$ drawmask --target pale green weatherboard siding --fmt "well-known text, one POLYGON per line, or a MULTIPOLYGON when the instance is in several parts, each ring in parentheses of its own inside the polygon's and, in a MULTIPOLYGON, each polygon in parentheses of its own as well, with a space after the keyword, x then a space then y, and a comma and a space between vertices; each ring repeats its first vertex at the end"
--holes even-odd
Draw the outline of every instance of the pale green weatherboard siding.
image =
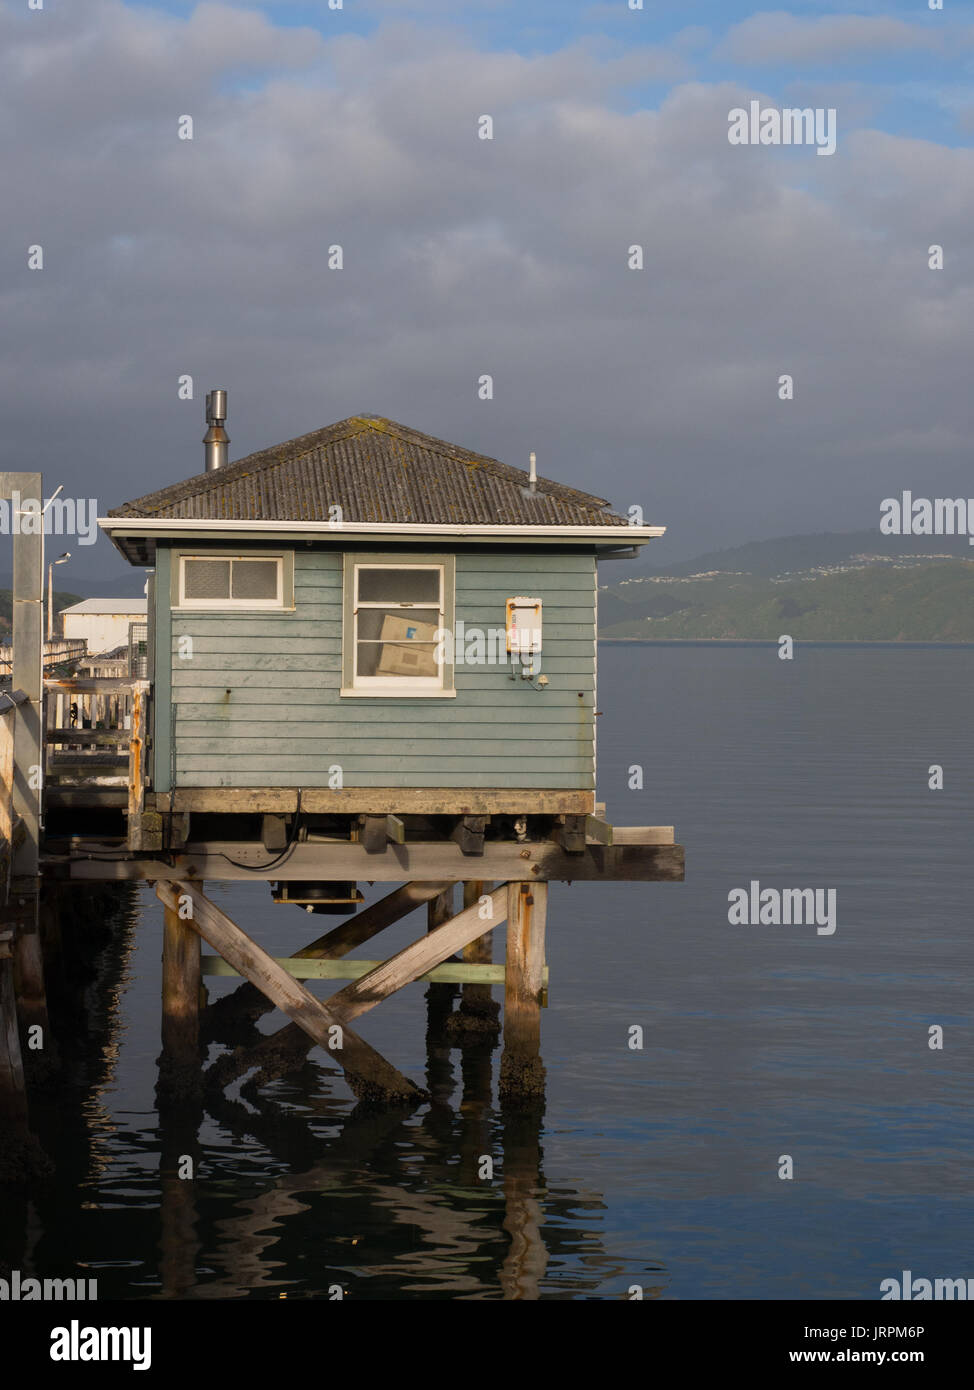
MULTIPOLYGON (((456 618, 471 628, 504 628, 506 598, 523 594, 543 598, 543 669, 551 681, 545 692, 510 676, 509 666, 456 667, 456 699, 341 697, 342 556, 335 552, 295 554, 295 611, 283 613, 168 613, 167 556, 160 546, 158 646, 171 648, 171 666, 159 659, 156 672, 171 672, 171 697, 175 705, 175 785, 187 787, 327 787, 330 765, 341 765, 345 786, 458 787, 519 787, 539 789, 591 789, 594 785, 593 745, 595 676, 595 560, 593 554, 456 555, 456 618), (180 660, 177 644, 184 635, 193 637, 193 659, 180 660)), ((169 788, 168 720, 157 719, 156 789, 169 788)), ((162 678, 156 685, 160 701, 170 695, 162 678)))

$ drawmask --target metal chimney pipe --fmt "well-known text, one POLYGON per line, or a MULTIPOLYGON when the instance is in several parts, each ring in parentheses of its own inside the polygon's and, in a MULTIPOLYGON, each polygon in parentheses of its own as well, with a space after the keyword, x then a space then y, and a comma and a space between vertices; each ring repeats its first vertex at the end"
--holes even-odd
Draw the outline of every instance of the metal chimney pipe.
POLYGON ((206 393, 206 421, 208 428, 203 440, 204 448, 205 471, 215 471, 228 465, 228 448, 230 440, 224 428, 224 423, 227 417, 227 390, 217 389, 206 393))
POLYGON ((532 492, 536 491, 537 477, 536 458, 536 454, 532 451, 529 456, 530 471, 529 474, 529 487, 532 492))

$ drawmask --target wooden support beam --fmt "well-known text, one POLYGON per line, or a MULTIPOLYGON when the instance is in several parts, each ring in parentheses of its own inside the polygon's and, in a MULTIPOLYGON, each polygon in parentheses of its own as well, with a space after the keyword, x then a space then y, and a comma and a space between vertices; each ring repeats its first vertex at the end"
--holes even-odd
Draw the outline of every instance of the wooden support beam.
POLYGON ((540 1055, 540 1015, 543 978, 547 893, 547 884, 521 882, 508 884, 508 916, 504 1024, 504 1049, 501 1066, 500 1093, 504 1099, 536 1101, 543 1097, 545 1074, 540 1055))
MULTIPOLYGON (((454 959, 434 967, 416 978, 416 983, 443 983, 473 988, 487 987, 505 984, 505 964, 489 962, 470 962, 454 959)), ((358 980, 381 965, 383 961, 356 958, 340 960, 302 960, 274 957, 277 963, 297 980, 358 980)), ((239 973, 218 955, 203 955, 201 959, 201 972, 204 977, 241 978, 239 973)), ((546 964, 543 969, 543 990, 547 990, 549 979, 549 968, 546 964)))
POLYGON ((360 979, 351 983, 327 1001, 328 1008, 340 1020, 353 1019, 372 1008, 407 984, 421 976, 471 941, 502 923, 507 915, 508 886, 504 885, 491 894, 491 915, 485 924, 478 907, 470 907, 432 929, 426 935, 405 948, 360 979))
MULTIPOLYGON (((300 980, 336 979, 349 980, 359 979, 382 964, 381 960, 352 958, 337 960, 324 959, 320 960, 272 957, 293 978, 300 980)), ((451 960, 433 968, 417 978, 417 982, 457 984, 472 988, 505 983, 505 965, 488 962, 475 962, 465 960, 451 960)), ((241 978, 235 969, 219 956, 205 954, 201 959, 201 972, 204 977, 241 978)), ((546 965, 544 972, 544 982, 547 986, 548 969, 546 965)))
POLYGON ((463 817, 457 824, 451 833, 451 839, 459 845, 463 854, 469 856, 478 856, 483 854, 484 850, 485 827, 490 817, 483 815, 475 816, 469 815, 463 817))
POLYGON ((181 918, 179 912, 166 904, 164 914, 162 973, 162 1052, 159 1078, 160 1090, 171 1099, 195 1096, 200 1086, 199 1010, 201 971, 200 937, 189 922, 181 918))
POLYGON ((613 843, 613 826, 601 818, 590 815, 585 817, 585 829, 586 841, 610 847, 613 843))
MULTIPOLYGON (((301 809, 308 814, 370 814, 385 817, 391 806, 396 815, 529 814, 589 813, 594 809, 594 793, 589 790, 562 790, 463 788, 346 787, 340 790, 304 787, 301 794, 301 809)), ((297 788, 178 788, 171 792, 157 792, 151 795, 157 811, 172 809, 216 813, 294 812, 297 808, 297 788)), ((79 683, 61 682, 66 686, 79 683)))
POLYGON ((359 815, 359 828, 358 841, 367 854, 378 854, 384 852, 387 844, 386 819, 385 815, 359 815))
POLYGON ((398 844, 404 844, 406 839, 404 822, 401 818, 395 815, 390 814, 385 816, 386 828, 386 835, 388 842, 398 844))
POLYGON ((343 956, 356 947, 363 944, 422 904, 436 898, 451 886, 449 881, 440 879, 427 882, 409 882, 371 905, 294 954, 297 959, 333 959, 343 956))
POLYGON ((165 906, 178 911, 180 897, 187 897, 192 907, 191 926, 229 963, 265 994, 343 1067, 350 1085, 359 1099, 390 1101, 411 1101, 421 1098, 420 1090, 347 1026, 347 1019, 337 1016, 330 1006, 321 1004, 301 983, 291 977, 231 919, 194 885, 183 882, 172 884, 158 882, 155 889, 165 906))
POLYGON ((552 829, 552 839, 563 848, 567 854, 583 854, 586 847, 586 834, 585 829, 586 815, 566 815, 558 818, 560 823, 552 829))
POLYGON ((358 841, 370 855, 383 852, 386 848, 387 843, 405 844, 405 824, 399 816, 391 814, 378 815, 360 814, 358 818, 360 827, 358 841))
MULTIPOLYGON (((563 881, 682 881, 684 874, 684 847, 675 844, 587 845, 584 853, 570 855, 550 840, 537 842, 485 841, 483 858, 476 865, 478 875, 496 882, 514 880, 563 881)), ((456 844, 446 841, 412 841, 383 853, 367 854, 360 843, 297 843, 285 861, 272 871, 274 880, 362 881, 400 883, 405 879, 465 881, 472 866, 456 844)), ((220 841, 193 842, 170 862, 145 856, 126 859, 77 855, 63 872, 74 879, 113 881, 118 879, 252 881, 269 877, 262 869, 268 854, 260 842, 220 841)))
POLYGON ((288 828, 284 816, 264 814, 262 818, 261 835, 261 841, 267 852, 284 850, 288 840, 288 828))
POLYGON ((617 846, 622 845, 662 846, 674 844, 674 826, 615 826, 613 830, 613 844, 617 846))
POLYGON ((172 849, 183 849, 189 839, 191 827, 191 817, 189 812, 179 812, 171 814, 164 819, 163 832, 165 847, 172 849))

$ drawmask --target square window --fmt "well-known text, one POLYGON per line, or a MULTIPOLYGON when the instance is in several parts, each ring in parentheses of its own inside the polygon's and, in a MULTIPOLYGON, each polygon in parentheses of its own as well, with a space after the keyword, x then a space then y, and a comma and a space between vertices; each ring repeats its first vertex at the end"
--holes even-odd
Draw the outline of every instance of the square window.
POLYGON ((230 561, 214 559, 186 559, 184 563, 184 582, 183 591, 186 599, 197 600, 217 599, 226 601, 230 596, 230 561))
POLYGON ((405 562, 395 557, 346 557, 343 650, 343 695, 432 696, 455 695, 452 664, 445 660, 448 651, 442 640, 444 632, 452 627, 454 606, 454 560, 451 556, 405 562))
POLYGON ((174 557, 172 596, 172 608, 223 611, 293 608, 293 553, 270 555, 185 554, 177 552, 174 557))

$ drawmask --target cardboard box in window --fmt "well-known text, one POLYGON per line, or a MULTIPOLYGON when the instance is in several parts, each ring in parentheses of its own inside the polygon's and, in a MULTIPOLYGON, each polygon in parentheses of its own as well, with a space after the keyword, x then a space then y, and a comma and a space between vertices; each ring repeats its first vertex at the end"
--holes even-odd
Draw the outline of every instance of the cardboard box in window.
POLYGON ((383 620, 380 632, 382 645, 376 670, 376 675, 392 675, 422 677, 436 677, 439 673, 435 658, 437 625, 386 614, 383 620))

